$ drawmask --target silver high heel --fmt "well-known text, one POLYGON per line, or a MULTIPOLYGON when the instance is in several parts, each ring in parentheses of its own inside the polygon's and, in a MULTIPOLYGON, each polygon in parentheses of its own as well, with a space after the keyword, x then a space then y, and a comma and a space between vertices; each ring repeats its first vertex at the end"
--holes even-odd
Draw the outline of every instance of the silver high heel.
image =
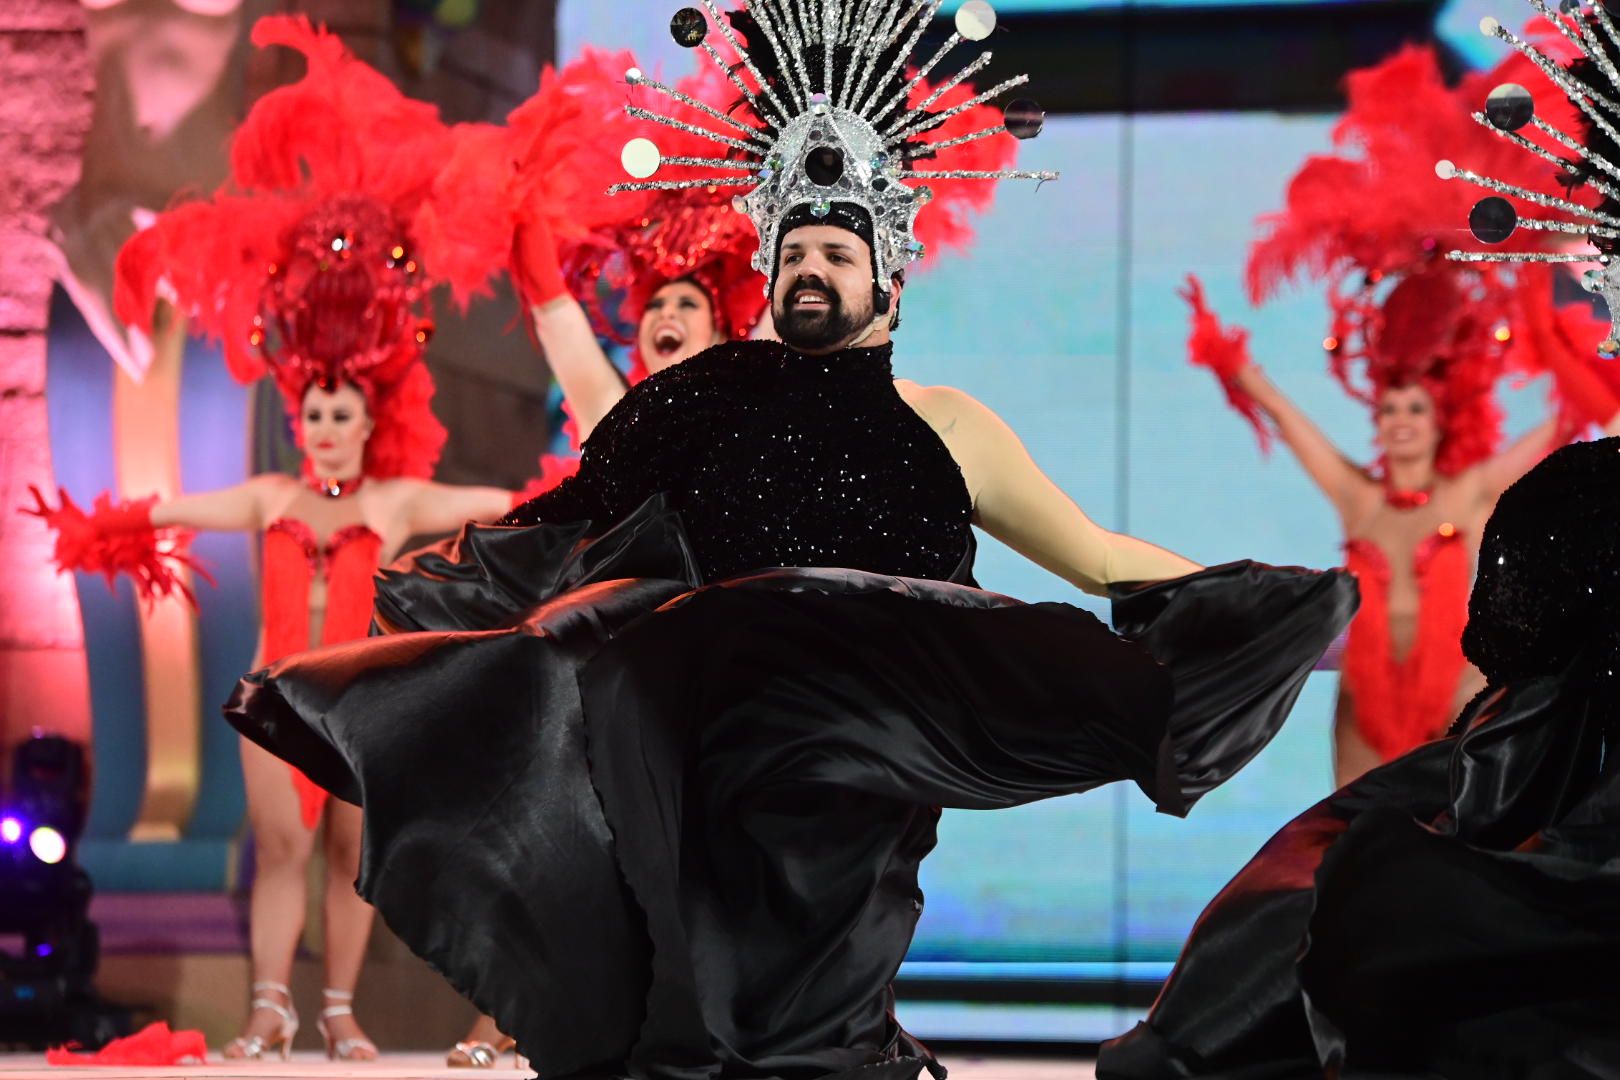
POLYGON ((363 1037, 333 1040, 327 1022, 334 1017, 353 1015, 352 1002, 355 995, 351 992, 328 988, 323 990, 323 999, 335 1000, 341 1004, 324 1006, 318 1017, 317 1028, 326 1044, 328 1060, 340 1061, 373 1060, 378 1056, 378 1050, 374 1043, 363 1037))
POLYGON ((263 1009, 278 1014, 281 1020, 281 1028, 276 1034, 268 1038, 258 1035, 237 1037, 224 1046, 223 1057, 235 1060, 261 1060, 269 1048, 279 1045, 281 1061, 289 1060, 293 1040, 299 1028, 299 1020, 291 1005, 290 989, 285 985, 277 982, 256 982, 251 985, 250 1013, 263 1009), (276 991, 286 998, 286 1005, 259 995, 261 991, 276 991))
MULTIPOLYGON (((497 1043, 475 1040, 456 1043, 452 1051, 447 1057, 447 1065, 454 1068, 493 1069, 497 1066, 502 1055, 508 1052, 515 1052, 515 1041, 509 1037, 502 1037, 497 1043), (458 1052, 465 1060, 456 1060, 458 1052)), ((517 1055, 518 1068, 524 1068, 522 1055, 517 1055)))

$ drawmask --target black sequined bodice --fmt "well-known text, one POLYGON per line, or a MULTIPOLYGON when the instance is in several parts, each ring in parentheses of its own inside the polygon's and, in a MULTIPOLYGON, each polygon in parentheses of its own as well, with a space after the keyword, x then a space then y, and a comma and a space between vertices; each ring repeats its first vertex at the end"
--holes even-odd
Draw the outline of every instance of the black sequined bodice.
POLYGON ((904 576, 947 579, 969 551, 971 502, 959 468, 930 426, 900 398, 893 384, 890 347, 851 349, 823 357, 806 356, 775 342, 739 342, 716 347, 640 383, 604 418, 585 446, 579 475, 516 510, 505 521, 523 525, 590 519, 598 533, 660 491, 674 501, 708 580, 773 566, 837 567, 904 576))
POLYGON ((1582 652, 1594 658, 1597 672, 1609 681, 1620 668, 1620 498, 1620 437, 1563 446, 1542 461, 1502 493, 1485 529, 1462 642, 1465 655, 1496 685, 1556 673, 1582 652))

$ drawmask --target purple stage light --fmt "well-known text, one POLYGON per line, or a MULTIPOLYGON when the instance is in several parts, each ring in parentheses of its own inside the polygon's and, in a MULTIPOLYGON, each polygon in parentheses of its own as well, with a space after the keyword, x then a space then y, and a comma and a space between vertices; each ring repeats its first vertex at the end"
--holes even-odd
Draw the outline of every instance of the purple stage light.
POLYGON ((21 839, 23 832, 23 824, 18 818, 8 815, 0 819, 0 841, 9 844, 15 844, 21 839))

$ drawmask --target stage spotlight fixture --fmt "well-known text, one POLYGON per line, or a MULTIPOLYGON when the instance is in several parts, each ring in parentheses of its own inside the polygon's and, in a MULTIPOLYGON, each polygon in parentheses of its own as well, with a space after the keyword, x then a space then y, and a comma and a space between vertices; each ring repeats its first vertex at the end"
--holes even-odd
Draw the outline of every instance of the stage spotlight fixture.
POLYGON ((73 1040, 94 1047, 127 1030, 128 1022, 94 996, 91 983, 99 958, 99 933, 87 914, 92 891, 90 879, 73 855, 87 816, 89 770, 84 750, 77 742, 37 731, 12 751, 9 784, 0 797, 0 1042, 42 1047, 73 1040))

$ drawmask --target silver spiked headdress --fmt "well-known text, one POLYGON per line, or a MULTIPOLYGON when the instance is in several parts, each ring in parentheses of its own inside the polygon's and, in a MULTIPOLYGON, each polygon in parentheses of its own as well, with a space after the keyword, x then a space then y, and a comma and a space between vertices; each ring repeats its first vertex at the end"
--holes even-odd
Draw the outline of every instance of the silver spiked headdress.
POLYGON ((1586 121, 1586 132, 1570 133, 1538 116, 1533 95, 1522 85, 1507 82, 1493 89, 1474 119, 1498 136, 1555 165, 1570 197, 1552 195, 1469 170, 1445 159, 1435 165, 1441 179, 1466 181, 1494 192, 1475 204, 1469 216, 1469 229, 1482 244, 1499 245, 1521 230, 1550 234, 1574 244, 1586 243, 1590 251, 1450 251, 1448 259, 1477 263, 1600 263, 1582 275, 1582 287, 1602 297, 1610 312, 1611 330, 1597 348, 1604 358, 1620 357, 1620 268, 1610 264, 1620 245, 1620 67, 1620 28, 1602 0, 1590 6, 1563 0, 1554 8, 1547 0, 1526 0, 1558 34, 1541 44, 1527 40, 1488 17, 1480 21, 1481 32, 1511 45, 1536 66, 1586 121), (1564 216, 1524 216, 1505 196, 1511 196, 1564 216), (1594 206, 1575 201, 1575 189, 1583 187, 1596 197, 1594 206), (1595 85, 1600 75, 1606 90, 1595 85))
POLYGON ((636 105, 626 106, 629 115, 709 139, 718 149, 714 157, 664 157, 651 139, 637 138, 626 144, 621 160, 634 181, 613 185, 611 192, 726 187, 753 189, 736 195, 731 205, 752 220, 761 244, 753 265, 774 282, 780 227, 789 214, 807 208, 812 218, 828 217, 836 204, 855 204, 871 216, 875 283, 887 295, 891 275, 924 253, 913 232, 918 212, 933 197, 930 188, 912 182, 934 180, 1057 179, 1056 172, 1010 170, 932 170, 916 167, 919 157, 1005 132, 1023 140, 1038 135, 1044 118, 1038 104, 1016 100, 1003 109, 1003 122, 944 141, 920 142, 918 137, 1028 81, 1025 74, 1010 78, 966 101, 935 109, 941 98, 990 63, 988 49, 914 105, 910 98, 927 77, 961 41, 982 41, 995 29, 995 12, 987 0, 968 0, 957 12, 954 31, 927 60, 912 66, 912 55, 944 0, 746 0, 728 19, 713 0, 702 0, 703 9, 684 7, 673 17, 670 31, 680 45, 701 49, 738 90, 744 109, 722 112, 632 68, 626 78, 718 123, 719 127, 686 122, 636 105), (665 165, 711 171, 691 179, 650 179, 665 165), (712 39, 716 33, 737 62, 730 63, 712 39))

